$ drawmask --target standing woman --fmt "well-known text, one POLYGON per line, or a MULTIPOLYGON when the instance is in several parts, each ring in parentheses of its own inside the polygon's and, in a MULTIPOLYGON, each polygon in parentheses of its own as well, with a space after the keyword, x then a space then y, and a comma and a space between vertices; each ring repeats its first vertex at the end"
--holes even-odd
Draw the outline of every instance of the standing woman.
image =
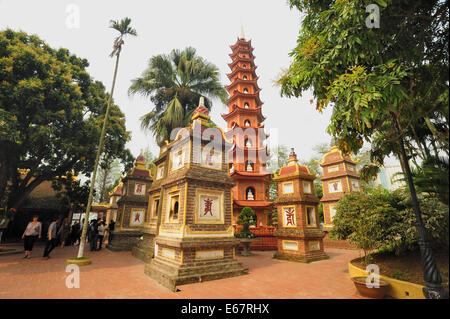
POLYGON ((29 222, 23 234, 22 239, 24 239, 24 246, 25 254, 23 258, 31 258, 31 252, 33 248, 34 242, 35 242, 37 238, 41 239, 42 224, 38 220, 38 216, 36 215, 32 217, 34 219, 30 222, 29 222))
POLYGON ((105 222, 102 220, 99 225, 98 230, 98 234, 99 246, 97 250, 101 250, 102 249, 102 245, 104 237, 105 229, 106 229, 105 222))

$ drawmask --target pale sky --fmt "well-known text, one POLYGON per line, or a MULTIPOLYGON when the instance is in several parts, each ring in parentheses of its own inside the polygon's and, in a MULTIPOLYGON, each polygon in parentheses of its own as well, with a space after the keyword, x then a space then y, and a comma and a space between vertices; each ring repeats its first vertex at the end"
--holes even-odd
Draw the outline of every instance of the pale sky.
MULTIPOLYGON (((289 66, 291 59, 288 54, 295 47, 300 24, 300 14, 296 9, 290 10, 285 0, 154 0, 150 1, 74 0, 0 0, 0 31, 8 27, 37 35, 54 48, 63 47, 79 57, 86 58, 90 64, 88 70, 95 79, 103 82, 109 92, 112 80, 114 60, 109 57, 116 32, 108 27, 110 19, 121 19, 127 16, 132 19, 132 25, 137 31, 138 37, 125 39, 125 45, 122 51, 114 99, 126 116, 126 129, 132 132, 132 140, 126 145, 136 157, 140 150, 148 146, 156 156, 159 152, 152 135, 141 130, 139 118, 153 107, 150 101, 138 96, 129 97, 127 91, 133 78, 140 76, 151 56, 168 53, 173 49, 184 49, 187 45, 196 48, 198 54, 219 68, 223 85, 230 84, 225 74, 230 72, 228 65, 231 61, 228 55, 231 51, 229 46, 235 43, 240 32, 242 20, 246 38, 252 40, 259 79, 260 95, 263 104, 263 113, 266 117, 265 126, 273 139, 273 143, 294 147, 299 158, 308 160, 313 154, 312 147, 319 143, 330 143, 330 136, 325 132, 332 112, 330 108, 320 115, 310 103, 311 94, 306 94, 301 98, 288 99, 280 97, 280 88, 272 85, 282 68, 289 66), (79 9, 79 28, 76 21, 67 17, 73 12, 71 3, 79 9)), ((220 101, 215 101, 211 115, 212 121, 226 129, 226 124, 220 115, 228 110, 220 101)))

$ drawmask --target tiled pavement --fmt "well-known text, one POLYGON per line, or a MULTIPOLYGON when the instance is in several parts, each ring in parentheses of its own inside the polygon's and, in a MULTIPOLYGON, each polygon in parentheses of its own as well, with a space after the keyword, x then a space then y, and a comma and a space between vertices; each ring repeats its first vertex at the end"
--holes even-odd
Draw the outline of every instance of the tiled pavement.
POLYGON ((92 265, 80 267, 80 288, 67 288, 65 284, 68 275, 65 271, 65 259, 76 256, 77 247, 55 248, 49 260, 42 260, 43 246, 36 246, 33 252, 34 256, 30 259, 22 259, 22 254, 0 256, 0 299, 17 298, 85 298, 89 299, 118 298, 145 298, 156 299, 160 298, 203 299, 215 298, 220 299, 268 298, 279 299, 328 298, 346 299, 362 298, 356 291, 346 269, 348 261, 359 256, 359 252, 355 250, 327 249, 330 259, 309 264, 305 264, 272 259, 273 252, 255 252, 253 257, 238 257, 239 261, 249 268, 249 275, 180 286, 180 291, 175 293, 166 289, 144 274, 144 263, 132 256, 130 252, 111 252, 105 249, 99 252, 88 252, 84 254, 92 258, 92 265))

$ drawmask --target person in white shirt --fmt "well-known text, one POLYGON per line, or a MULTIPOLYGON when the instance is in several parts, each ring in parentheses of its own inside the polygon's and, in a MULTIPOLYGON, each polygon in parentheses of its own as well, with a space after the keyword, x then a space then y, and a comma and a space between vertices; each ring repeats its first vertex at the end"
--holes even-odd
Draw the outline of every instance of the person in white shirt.
POLYGON ((97 250, 101 250, 102 248, 102 244, 104 237, 104 235, 106 227, 105 222, 102 220, 99 225, 98 228, 98 234, 99 246, 97 250))
POLYGON ((24 248, 25 254, 23 258, 31 258, 31 254, 33 247, 34 243, 37 239, 37 238, 41 239, 42 224, 38 220, 38 216, 36 215, 32 217, 34 219, 30 222, 29 222, 22 236, 22 239, 24 239, 24 248))

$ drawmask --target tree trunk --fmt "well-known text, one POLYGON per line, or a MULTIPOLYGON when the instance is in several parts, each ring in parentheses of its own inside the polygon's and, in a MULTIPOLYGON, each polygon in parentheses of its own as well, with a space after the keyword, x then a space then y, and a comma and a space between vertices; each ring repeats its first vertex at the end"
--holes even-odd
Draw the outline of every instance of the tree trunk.
POLYGON ((104 144, 104 140, 108 118, 110 111, 117 73, 119 61, 120 53, 118 53, 116 57, 116 61, 111 91, 108 101, 106 112, 100 137, 99 145, 94 166, 94 170, 92 176, 87 206, 86 208, 85 219, 82 231, 79 248, 78 255, 77 257, 79 258, 83 257, 84 250, 84 246, 86 241, 86 237, 89 220, 89 215, 92 203, 93 192, 95 185, 95 181, 100 158, 103 148, 104 144))
POLYGON ((393 119, 394 125, 399 137, 400 157, 402 163, 405 171, 412 202, 416 220, 416 226, 418 233, 420 250, 423 264, 424 279, 426 283, 424 290, 425 297, 429 299, 436 299, 449 298, 442 286, 442 279, 433 256, 424 224, 423 222, 419 204, 408 161, 407 155, 405 150, 403 138, 401 130, 395 114, 391 114, 393 119))

